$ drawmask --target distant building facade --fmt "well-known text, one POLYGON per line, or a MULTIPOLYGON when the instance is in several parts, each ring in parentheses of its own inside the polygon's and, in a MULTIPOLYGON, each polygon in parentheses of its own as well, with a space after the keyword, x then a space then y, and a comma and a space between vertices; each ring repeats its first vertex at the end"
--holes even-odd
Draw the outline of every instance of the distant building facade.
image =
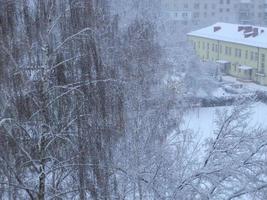
POLYGON ((218 63, 224 73, 234 76, 244 81, 252 81, 262 85, 267 85, 267 28, 249 25, 241 25, 226 23, 217 23, 211 26, 191 32, 187 34, 189 40, 192 44, 198 56, 203 60, 213 61, 218 63))
POLYGON ((164 17, 168 20, 174 21, 178 21, 182 24, 186 25, 201 26, 211 24, 219 21, 224 22, 245 24, 262 25, 267 25, 267 0, 161 0, 161 5, 163 12, 164 17))

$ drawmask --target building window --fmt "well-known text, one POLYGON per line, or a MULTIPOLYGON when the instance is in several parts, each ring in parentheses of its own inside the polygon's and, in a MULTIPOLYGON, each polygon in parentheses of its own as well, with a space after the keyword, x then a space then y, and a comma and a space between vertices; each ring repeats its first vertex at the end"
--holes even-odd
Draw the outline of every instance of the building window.
POLYGON ((195 25, 198 25, 200 21, 201 20, 194 20, 191 22, 195 25))
POLYGON ((241 59, 242 55, 242 50, 240 48, 238 51, 238 57, 240 57, 241 59))
POLYGON ((220 45, 220 53, 222 53, 222 45, 220 45))
POLYGON ((209 43, 207 43, 207 50, 209 50, 209 43))
POLYGON ((225 55, 228 55, 228 47, 225 47, 225 55))
POLYGON ((255 53, 255 61, 258 61, 259 59, 259 55, 256 51, 255 53))
POLYGON ((204 9, 207 9, 208 8, 208 4, 204 4, 204 9))
POLYGON ((254 52, 251 52, 250 55, 250 60, 253 61, 254 59, 254 52))
POLYGON ((187 25, 188 23, 185 19, 182 23, 183 25, 187 25))
POLYGON ((213 53, 215 50, 215 46, 216 45, 212 44, 212 49, 213 53))
POLYGON ((188 8, 188 4, 184 4, 184 8, 187 9, 188 8))
POLYGON ((261 63, 261 69, 260 73, 265 73, 265 64, 263 63, 261 63))
POLYGON ((227 4, 230 4, 230 0, 227 0, 227 4))
POLYGON ((225 2, 222 0, 220 0, 220 4, 223 4, 225 2))
MULTIPOLYGON (((189 15, 188 14, 187 12, 183 12, 182 15, 183 18, 185 18, 189 15)), ((177 14, 177 13, 176 12, 176 14, 177 14)))
POLYGON ((195 3, 194 6, 195 9, 199 9, 199 3, 195 3))
POLYGON ((245 55, 245 59, 248 59, 248 50, 246 50, 245 55))
POLYGON ((205 44, 206 43, 202 42, 202 49, 205 50, 205 44))
POLYGON ((265 54, 261 54, 261 62, 264 63, 265 63, 265 54))
POLYGON ((199 13, 197 12, 194 13, 194 18, 199 18, 199 13))

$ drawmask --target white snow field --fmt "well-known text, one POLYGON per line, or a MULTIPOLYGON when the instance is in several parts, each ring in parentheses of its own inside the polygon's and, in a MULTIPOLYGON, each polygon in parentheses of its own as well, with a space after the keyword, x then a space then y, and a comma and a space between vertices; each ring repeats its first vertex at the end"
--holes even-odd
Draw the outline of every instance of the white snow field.
MULTIPOLYGON (((216 127, 215 123, 216 115, 216 110, 218 110, 222 111, 225 109, 229 109, 232 107, 230 106, 226 107, 215 107, 197 108, 191 109, 184 117, 184 121, 182 129, 189 129, 195 132, 200 142, 203 142, 208 138, 213 136, 213 131, 214 131, 216 127)), ((256 126, 262 126, 262 128, 266 128, 267 130, 267 105, 263 103, 258 102, 253 104, 251 110, 252 114, 250 118, 248 120, 249 124, 251 127, 256 126)))

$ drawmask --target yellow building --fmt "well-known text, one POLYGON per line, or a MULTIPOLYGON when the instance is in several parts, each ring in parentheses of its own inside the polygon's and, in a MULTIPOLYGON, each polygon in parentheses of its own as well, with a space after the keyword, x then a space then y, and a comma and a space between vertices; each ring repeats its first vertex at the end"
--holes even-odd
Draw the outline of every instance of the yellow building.
POLYGON ((213 61, 222 66, 222 71, 227 74, 234 76, 244 81, 252 81, 263 85, 267 85, 267 79, 266 75, 267 71, 267 28, 247 25, 241 25, 225 23, 217 23, 213 25, 199 30, 188 33, 188 39, 192 44, 198 56, 203 60, 213 61))

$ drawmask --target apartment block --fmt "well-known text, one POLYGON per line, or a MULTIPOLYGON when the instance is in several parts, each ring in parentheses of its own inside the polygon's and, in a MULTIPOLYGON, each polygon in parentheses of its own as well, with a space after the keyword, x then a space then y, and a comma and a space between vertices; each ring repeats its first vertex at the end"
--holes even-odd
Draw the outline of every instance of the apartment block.
POLYGON ((267 85, 267 28, 263 27, 248 25, 242 25, 226 23, 216 23, 214 25, 188 33, 187 35, 195 50, 200 59, 216 62, 220 67, 222 72, 236 77, 243 81, 252 81, 262 85, 267 85))
POLYGON ((202 26, 214 23, 219 21, 223 22, 234 23, 246 24, 259 25, 267 25, 267 0, 162 0, 161 5, 165 19, 171 21, 175 21, 185 25, 202 26))

